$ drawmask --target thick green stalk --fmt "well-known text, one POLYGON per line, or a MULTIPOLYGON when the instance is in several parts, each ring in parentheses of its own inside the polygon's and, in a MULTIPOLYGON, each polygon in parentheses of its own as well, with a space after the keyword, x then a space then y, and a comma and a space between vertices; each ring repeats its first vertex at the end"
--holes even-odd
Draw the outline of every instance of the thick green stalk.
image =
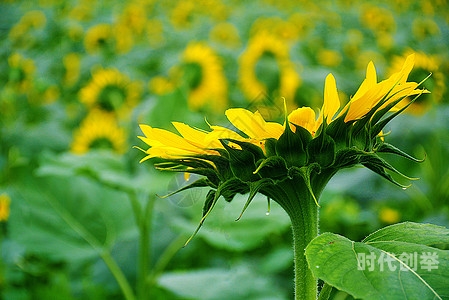
POLYGON ((317 281, 314 277, 308 265, 305 254, 305 248, 314 238, 318 236, 318 207, 308 189, 296 180, 287 180, 280 184, 274 193, 272 198, 281 205, 290 217, 292 225, 294 258, 295 284, 295 300, 316 300, 318 292, 317 287, 317 281))
POLYGON ((316 300, 317 296, 317 280, 314 278, 306 260, 305 251, 306 246, 318 235, 318 208, 311 196, 306 199, 301 199, 301 204, 288 213, 292 223, 294 260, 295 276, 295 299, 308 300, 316 300))
POLYGON ((318 234, 317 207, 315 206, 315 212, 311 209, 303 215, 308 217, 301 220, 299 216, 291 217, 293 238, 294 261, 295 271, 295 299, 302 300, 310 299, 316 300, 317 296, 317 281, 313 276, 311 270, 309 269, 304 250, 311 240, 315 238, 318 234), (307 221, 311 222, 306 223, 307 221))

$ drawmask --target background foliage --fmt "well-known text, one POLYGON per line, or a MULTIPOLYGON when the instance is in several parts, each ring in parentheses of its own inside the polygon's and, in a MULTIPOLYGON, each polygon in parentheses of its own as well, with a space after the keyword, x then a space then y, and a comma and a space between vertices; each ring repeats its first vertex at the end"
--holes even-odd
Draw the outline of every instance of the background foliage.
MULTIPOLYGON (((243 196, 230 203, 219 203, 195 239, 186 248, 181 248, 200 220, 204 191, 196 190, 162 199, 156 198, 185 185, 185 178, 155 172, 150 163, 138 164, 143 155, 131 146, 144 146, 137 138, 139 122, 171 129, 170 121, 180 121, 206 129, 205 117, 212 123, 226 125, 222 112, 229 106, 260 110, 269 119, 282 118, 281 96, 285 96, 290 107, 307 106, 321 107, 324 77, 331 71, 346 102, 362 80, 367 63, 373 59, 381 80, 387 76, 409 51, 418 53, 413 79, 418 82, 431 73, 424 86, 433 92, 389 125, 391 132, 386 138, 398 147, 427 160, 419 165, 400 160, 392 162, 400 171, 421 178, 404 191, 361 168, 342 171, 332 180, 322 196, 320 230, 341 234, 358 242, 369 233, 386 225, 408 220, 449 226, 449 108, 447 103, 449 14, 447 1, 320 1, 260 1, 242 2, 230 0, 178 1, 135 0, 116 3, 108 1, 41 1, 3 1, 0 5, 0 241, 0 291, 3 299, 122 299, 122 290, 110 271, 116 266, 138 295, 142 279, 138 266, 143 260, 145 295, 152 299, 290 299, 293 292, 291 240, 288 216, 273 203, 268 216, 265 198, 256 199, 239 222, 235 222, 244 203, 243 196), (150 250, 147 258, 138 256, 142 241, 150 250)), ((334 299, 346 299, 346 293, 334 292, 334 299)))

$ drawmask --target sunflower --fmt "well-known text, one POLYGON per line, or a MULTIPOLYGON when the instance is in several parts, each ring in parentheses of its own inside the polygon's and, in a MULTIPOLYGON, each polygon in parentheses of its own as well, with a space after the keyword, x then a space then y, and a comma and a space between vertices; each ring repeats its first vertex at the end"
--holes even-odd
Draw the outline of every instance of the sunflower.
POLYGON ((396 23, 393 14, 389 10, 370 4, 366 4, 362 6, 360 20, 363 25, 371 30, 376 34, 389 33, 393 33, 396 29, 396 23))
POLYGON ((116 52, 120 53, 124 53, 128 52, 131 48, 133 44, 133 40, 131 32, 126 25, 121 24, 113 25, 104 23, 100 23, 95 25, 89 29, 86 33, 84 40, 84 44, 85 48, 88 53, 93 54, 102 51, 108 54, 116 52))
POLYGON ((139 83, 130 81, 128 77, 115 69, 98 69, 93 72, 91 81, 86 86, 80 90, 80 100, 89 107, 96 107, 106 111, 119 113, 119 115, 126 115, 138 101, 141 93, 141 87, 139 83))
POLYGON ((144 31, 146 26, 147 19, 146 14, 146 6, 142 3, 139 2, 135 3, 130 3, 125 7, 123 12, 119 18, 119 23, 129 28, 133 33, 137 35, 141 35, 144 31))
MULTIPOLYGON (((411 104, 407 111, 413 114, 418 115, 425 113, 433 105, 440 102, 446 89, 445 82, 445 77, 439 68, 440 63, 438 58, 433 55, 429 55, 422 52, 415 52, 408 50, 402 56, 398 56, 393 59, 391 68, 387 71, 388 75, 398 71, 401 67, 406 58, 411 53, 415 53, 415 66, 413 70, 409 75, 411 80, 417 80, 432 74, 432 76, 426 80, 426 87, 433 92, 432 93, 423 95, 411 104)), ((406 105, 412 100, 408 99, 400 104, 399 107, 406 105)))
POLYGON ((28 92, 32 85, 32 81, 35 70, 36 69, 34 61, 31 59, 25 58, 18 53, 13 53, 8 59, 8 63, 10 68, 9 71, 9 83, 18 89, 19 92, 28 92))
POLYGON ((81 59, 79 54, 72 52, 66 55, 63 59, 63 64, 65 72, 64 77, 64 83, 68 86, 72 86, 78 81, 80 74, 81 59))
POLYGON ((113 43, 112 25, 103 23, 101 24, 97 24, 88 29, 85 36, 84 40, 84 44, 85 48, 88 53, 93 53, 97 52, 102 49, 113 48, 113 43))
POLYGON ((190 91, 188 98, 189 107, 193 110, 198 110, 204 108, 213 110, 217 112, 223 112, 227 104, 227 81, 224 75, 223 70, 222 63, 220 59, 212 49, 204 43, 198 42, 193 42, 188 45, 182 55, 182 62, 181 71, 183 80, 185 81, 190 91))
POLYGON ((118 153, 124 153, 126 150, 126 135, 123 129, 118 126, 117 121, 114 115, 100 110, 92 110, 89 114, 83 121, 78 129, 74 133, 73 141, 71 147, 71 151, 78 154, 82 154, 94 149, 109 149, 118 153))
POLYGON ((35 41, 35 37, 31 34, 33 30, 42 29, 45 25, 47 20, 45 15, 42 11, 38 10, 34 10, 26 13, 22 16, 18 23, 14 25, 11 29, 9 33, 9 39, 16 45, 24 47, 28 47, 32 46, 35 41))
POLYGON ((188 1, 182 0, 184 1, 178 1, 174 7, 173 7, 171 12, 170 15, 170 21, 173 25, 174 27, 178 29, 185 28, 190 26, 194 15, 195 6, 195 2, 193 1, 188 1))
POLYGON ((295 70, 294 66, 289 57, 289 50, 284 42, 272 35, 266 32, 259 32, 250 39, 248 47, 239 59, 239 78, 241 87, 247 99, 259 101, 260 95, 268 95, 269 98, 274 98, 275 101, 284 96, 287 100, 288 108, 292 108, 295 93, 300 84, 300 78, 295 70))
POLYGON ((266 17, 268 18, 259 17, 254 23, 251 28, 251 34, 254 35, 260 32, 268 32, 274 36, 278 37, 285 41, 290 41, 295 40, 299 37, 299 32, 297 26, 292 22, 288 20, 284 20, 279 17, 266 17))
POLYGON ((213 41, 221 44, 231 48, 235 48, 239 47, 241 43, 239 35, 238 30, 232 23, 224 22, 219 23, 212 28, 209 34, 210 39, 213 41))

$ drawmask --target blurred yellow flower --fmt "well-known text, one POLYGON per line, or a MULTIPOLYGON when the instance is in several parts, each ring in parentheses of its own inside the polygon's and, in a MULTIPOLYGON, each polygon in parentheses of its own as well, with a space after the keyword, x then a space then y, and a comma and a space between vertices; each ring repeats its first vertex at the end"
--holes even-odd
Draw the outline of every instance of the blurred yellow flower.
POLYGON ((10 213, 10 204, 11 200, 9 196, 6 194, 1 194, 0 197, 0 222, 4 222, 8 220, 10 213))
POLYGON ((261 32, 267 32, 271 34, 276 37, 285 41, 292 41, 297 39, 299 35, 298 29, 296 25, 289 20, 285 20, 279 17, 260 17, 252 24, 250 34, 252 36, 256 35, 261 32))
POLYGON ((146 27, 147 18, 146 13, 147 13, 146 8, 144 4, 140 2, 133 2, 127 4, 124 9, 122 13, 119 17, 119 23, 126 27, 136 35, 141 35, 146 27))
POLYGON ((186 83, 189 90, 188 103, 191 110, 210 109, 216 112, 223 112, 226 107, 228 102, 227 95, 228 83, 223 71, 222 61, 212 48, 204 43, 198 42, 192 42, 187 47, 182 54, 182 80, 186 83))
POLYGON ((432 18, 428 18, 418 17, 413 20, 412 27, 412 31, 413 35, 418 41, 422 41, 427 38, 439 35, 441 32, 439 27, 436 22, 432 18))
POLYGON ((9 71, 8 78, 9 76, 9 84, 10 84, 17 88, 19 92, 29 92, 33 82, 33 76, 36 68, 33 60, 28 58, 24 58, 20 53, 14 53, 8 57, 9 71))
POLYGON ((118 126, 116 118, 113 114, 98 110, 92 110, 86 118, 82 122, 79 128, 75 130, 71 147, 71 151, 78 154, 82 154, 94 149, 110 149, 110 150, 121 154, 127 150, 126 143, 126 134, 124 130, 118 126))
POLYGON ((285 97, 289 109, 294 107, 294 100, 295 94, 301 82, 301 80, 295 69, 293 64, 290 59, 288 45, 284 42, 276 37, 266 32, 261 32, 250 39, 249 43, 246 50, 239 59, 239 79, 242 90, 247 98, 252 101, 257 101, 261 94, 276 98, 285 97), (270 70, 265 70, 263 78, 259 78, 257 72, 258 63, 265 63, 270 70), (278 70, 271 70, 275 68, 278 70))
POLYGON ((227 22, 219 23, 212 28, 209 34, 211 41, 233 48, 240 46, 241 42, 237 28, 232 24, 227 22))
POLYGON ((388 224, 392 224, 396 223, 400 221, 400 213, 398 210, 388 207, 383 207, 379 212, 379 219, 384 223, 388 224))
POLYGON ((86 86, 81 89, 79 94, 81 102, 92 108, 93 107, 99 108, 103 110, 117 113, 122 117, 126 117, 131 109, 140 101, 141 86, 138 82, 133 82, 125 75, 114 69, 98 69, 93 72, 91 81, 86 86))
POLYGON ((97 24, 89 28, 85 35, 84 42, 84 47, 88 53, 94 53, 99 51, 102 49, 109 47, 113 47, 113 42, 112 27, 110 24, 100 23, 102 24, 97 24))
POLYGON ((380 7, 373 4, 364 4, 361 8, 361 13, 360 18, 363 25, 372 30, 375 34, 380 33, 393 33, 396 29, 396 23, 392 12, 385 8, 380 7))
POLYGON ((25 13, 21 18, 18 23, 15 24, 11 29, 9 33, 9 38, 15 43, 20 43, 20 45, 28 45, 33 41, 28 41, 32 38, 28 33, 32 30, 41 28, 45 26, 47 20, 45 15, 42 11, 38 10, 33 10, 25 13))
POLYGON ((175 87, 173 83, 169 79, 162 76, 156 76, 152 78, 151 78, 149 82, 149 90, 153 93, 154 93, 158 95, 163 95, 170 92, 174 90, 175 87))
POLYGON ((188 0, 181 0, 183 1, 178 1, 174 7, 173 8, 170 14, 170 20, 174 27, 178 29, 181 29, 190 26, 191 20, 192 22, 195 6, 195 2, 188 0))
POLYGON ((151 19, 146 22, 146 33, 148 41, 151 47, 158 48, 160 48, 164 46, 165 40, 163 23, 160 20, 156 19, 151 19))
POLYGON ((132 34, 130 30, 126 25, 120 24, 113 25, 105 23, 101 23, 95 25, 88 29, 85 35, 84 42, 84 46, 87 52, 91 54, 97 53, 102 51, 106 53, 126 53, 132 48, 133 44, 133 39, 132 34))
POLYGON ((342 60, 342 57, 340 53, 334 50, 326 49, 320 49, 320 50, 317 55, 317 60, 320 65, 328 67, 335 67, 339 66, 342 60))
POLYGON ((78 81, 80 74, 81 59, 79 54, 75 53, 71 52, 73 53, 68 53, 63 59, 63 64, 65 71, 64 78, 64 82, 67 86, 71 86, 73 85, 78 81))

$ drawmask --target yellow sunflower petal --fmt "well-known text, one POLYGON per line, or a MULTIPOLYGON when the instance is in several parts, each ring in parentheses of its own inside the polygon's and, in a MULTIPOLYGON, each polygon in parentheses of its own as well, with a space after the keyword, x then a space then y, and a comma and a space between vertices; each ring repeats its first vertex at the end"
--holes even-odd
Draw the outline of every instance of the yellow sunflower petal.
MULTIPOLYGON (((314 110, 309 107, 302 107, 293 111, 289 114, 288 119, 289 122, 302 127, 306 129, 313 135, 315 134, 317 127, 318 124, 316 120, 316 115, 314 110)), ((296 129, 293 125, 292 125, 290 125, 290 129, 291 128, 294 133, 296 129)))
MULTIPOLYGON (((322 112, 327 120, 327 123, 331 123, 332 119, 340 107, 340 102, 335 80, 334 75, 330 74, 325 78, 324 97, 324 101, 322 109, 322 112)), ((319 121, 321 123, 321 117, 319 121)))
POLYGON ((263 119, 262 115, 258 112, 253 113, 245 109, 239 108, 233 109, 228 109, 225 113, 229 121, 238 129, 247 135, 251 138, 256 139, 278 138, 282 134, 284 129, 282 125, 278 123, 272 122, 267 122, 263 119))

